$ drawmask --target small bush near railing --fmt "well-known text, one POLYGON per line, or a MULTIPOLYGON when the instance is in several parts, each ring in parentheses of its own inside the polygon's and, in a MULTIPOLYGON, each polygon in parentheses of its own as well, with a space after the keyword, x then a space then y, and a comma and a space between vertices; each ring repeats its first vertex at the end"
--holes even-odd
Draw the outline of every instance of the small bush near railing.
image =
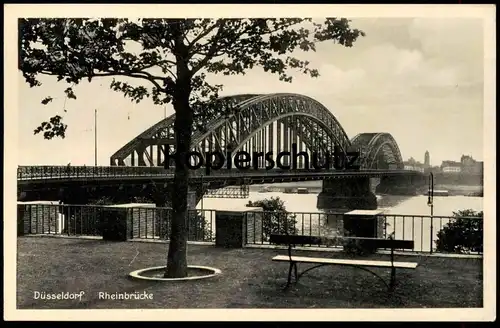
POLYGON ((438 233, 436 243, 436 249, 438 252, 457 253, 483 253, 483 211, 477 212, 471 209, 467 209, 452 213, 456 219, 446 224, 438 233))
POLYGON ((262 222, 262 233, 263 241, 269 241, 270 235, 273 234, 297 234, 297 230, 296 226, 297 222, 296 215, 291 213, 287 212, 283 201, 278 197, 272 197, 269 199, 260 200, 252 202, 250 200, 247 205, 249 207, 260 207, 263 209, 262 222))
POLYGON ((203 211, 190 211, 189 216, 189 225, 188 229, 189 233, 189 240, 198 241, 202 241, 211 242, 215 241, 215 234, 212 230, 213 228, 209 222, 208 223, 206 219, 203 211))
MULTIPOLYGON (((369 253, 373 252, 368 249, 366 249, 362 243, 358 240, 348 239, 340 239, 340 246, 342 246, 343 252, 351 256, 359 256, 364 255, 369 253)), ((344 231, 344 236, 348 238, 350 235, 349 231, 344 231)))

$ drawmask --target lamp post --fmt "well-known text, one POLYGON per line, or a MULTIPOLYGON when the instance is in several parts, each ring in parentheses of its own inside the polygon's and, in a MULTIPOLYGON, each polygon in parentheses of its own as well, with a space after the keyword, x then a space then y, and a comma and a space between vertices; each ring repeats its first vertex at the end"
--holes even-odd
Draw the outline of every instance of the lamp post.
POLYGON ((430 252, 432 255, 433 249, 433 206, 434 208, 433 200, 434 186, 433 173, 431 172, 429 176, 429 180, 428 197, 427 205, 430 207, 430 221, 431 219, 430 226, 430 252))
POLYGON ((203 179, 203 175, 201 175, 201 191, 202 195, 201 200, 201 210, 203 216, 204 212, 203 214, 204 205, 204 192, 205 192, 203 179))
POLYGON ((97 166, 97 109, 95 109, 94 122, 94 148, 95 166, 97 166))

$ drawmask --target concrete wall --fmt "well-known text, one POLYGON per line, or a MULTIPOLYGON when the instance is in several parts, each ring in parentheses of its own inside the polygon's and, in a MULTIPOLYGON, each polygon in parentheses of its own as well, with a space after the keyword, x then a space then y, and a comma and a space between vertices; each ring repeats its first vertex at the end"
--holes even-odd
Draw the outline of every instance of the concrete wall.
POLYGON ((256 207, 246 207, 246 210, 242 211, 235 210, 231 211, 216 211, 215 232, 216 236, 215 241, 216 246, 230 248, 242 248, 247 242, 254 243, 262 243, 262 208, 256 207))
POLYGON ((157 217, 155 208, 156 208, 155 204, 145 203, 130 203, 126 204, 123 204, 107 206, 113 208, 123 208, 127 210, 127 220, 132 223, 131 232, 132 238, 159 238, 159 231, 158 226, 156 223, 156 219, 157 217))
POLYGON ((49 233, 52 234, 61 233, 64 223, 63 215, 59 214, 57 202, 49 201, 32 201, 28 202, 17 202, 18 214, 17 221, 18 219, 18 235, 33 234, 45 234, 49 233))
POLYGON ((253 243, 262 243, 262 237, 263 233, 262 228, 262 208, 258 207, 249 207, 250 210, 246 212, 246 241, 253 243))

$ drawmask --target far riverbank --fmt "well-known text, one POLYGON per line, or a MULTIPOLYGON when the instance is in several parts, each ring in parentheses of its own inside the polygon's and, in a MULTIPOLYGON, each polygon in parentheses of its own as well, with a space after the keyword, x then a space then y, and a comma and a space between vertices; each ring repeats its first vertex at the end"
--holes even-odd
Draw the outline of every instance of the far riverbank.
MULTIPOLYGON (((296 193, 296 188, 306 188, 309 193, 317 193, 321 192, 322 186, 322 181, 302 181, 300 182, 281 183, 267 184, 251 185, 249 187, 251 192, 259 192, 264 190, 267 188, 271 189, 272 192, 285 192, 285 189, 293 189, 293 193, 296 193)), ((483 197, 483 186, 479 185, 463 185, 441 184, 436 184, 434 188, 436 190, 447 190, 450 196, 466 196, 483 197)))

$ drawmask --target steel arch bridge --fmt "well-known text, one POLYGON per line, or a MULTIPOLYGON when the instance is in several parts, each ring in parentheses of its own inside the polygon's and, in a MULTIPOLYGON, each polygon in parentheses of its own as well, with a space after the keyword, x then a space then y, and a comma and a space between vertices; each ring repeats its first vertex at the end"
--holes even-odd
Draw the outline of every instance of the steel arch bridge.
MULTIPOLYGON (((361 155, 359 161, 362 169, 378 168, 381 161, 386 166, 401 168, 402 164, 401 155, 395 141, 389 133, 359 134, 351 141, 334 115, 318 101, 304 95, 287 93, 277 93, 275 94, 246 94, 224 97, 220 103, 221 109, 201 128, 194 129, 191 146, 192 150, 201 153, 204 160, 206 152, 224 152, 230 148, 234 155, 239 149, 249 153, 258 152, 273 152, 274 156, 283 151, 291 151, 291 144, 297 144, 297 152, 306 152, 312 160, 313 153, 322 154, 326 152, 332 154, 336 145, 343 152, 350 150, 360 151, 361 155), (229 112, 226 106, 231 106, 229 112)), ((175 151, 174 114, 160 121, 136 137, 112 155, 110 159, 111 166, 163 166, 167 154, 175 151)), ((297 168, 308 168, 304 156, 299 156, 297 160, 297 168)), ((259 158, 257 167, 262 168, 266 166, 265 158, 259 158)), ((289 155, 283 158, 283 165, 289 165, 289 155)))
POLYGON ((404 168, 402 156, 396 141, 390 133, 362 133, 355 136, 351 141, 352 147, 359 149, 361 154, 360 159, 360 166, 364 168, 375 169, 402 169, 404 168))

